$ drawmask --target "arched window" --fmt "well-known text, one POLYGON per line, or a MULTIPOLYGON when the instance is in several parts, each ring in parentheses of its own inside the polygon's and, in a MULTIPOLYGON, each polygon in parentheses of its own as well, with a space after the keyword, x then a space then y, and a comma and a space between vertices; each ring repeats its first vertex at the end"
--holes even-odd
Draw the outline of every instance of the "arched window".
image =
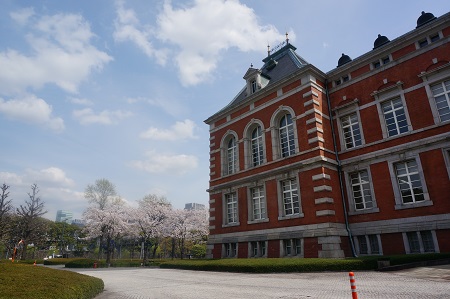
POLYGON ((291 114, 285 114, 281 119, 279 123, 279 134, 281 154, 282 157, 287 157, 292 155, 295 154, 295 150, 294 129, 291 114))
POLYGON ((261 126, 258 125, 252 132, 251 137, 251 143, 252 161, 252 165, 255 166, 261 165, 264 161, 264 148, 262 132, 261 126))
POLYGON ((227 145, 227 155, 226 153, 227 174, 231 174, 236 172, 237 168, 237 146, 235 137, 231 137, 227 145))

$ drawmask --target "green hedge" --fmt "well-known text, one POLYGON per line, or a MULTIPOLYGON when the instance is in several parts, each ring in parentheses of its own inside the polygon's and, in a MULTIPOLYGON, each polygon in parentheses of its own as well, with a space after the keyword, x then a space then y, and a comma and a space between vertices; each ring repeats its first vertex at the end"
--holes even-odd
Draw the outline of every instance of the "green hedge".
POLYGON ((442 253, 438 254, 422 254, 406 255, 384 256, 375 256, 354 258, 338 259, 304 258, 262 258, 240 259, 195 260, 168 260, 161 263, 160 268, 167 268, 212 271, 240 272, 249 273, 298 272, 344 271, 367 270, 374 270, 378 269, 378 260, 383 259, 388 259, 392 265, 397 265, 413 263, 417 262, 450 258, 450 253, 442 253))
POLYGON ((18 299, 23 298, 46 299, 90 299, 102 292, 104 288, 104 282, 100 279, 69 271, 59 270, 49 268, 41 266, 36 266, 20 263, 10 263, 0 263, 0 298, 8 299, 13 298, 18 299))
POLYGON ((316 258, 312 259, 294 258, 259 258, 255 259, 231 259, 209 260, 177 260, 162 262, 160 268, 171 268, 197 270, 212 271, 240 272, 253 273, 291 272, 334 271, 372 270, 377 267, 376 259, 326 259, 316 258))
MULTIPOLYGON (((66 268, 94 268, 94 262, 97 268, 104 268, 108 267, 104 259, 99 261, 94 259, 73 259, 68 262, 64 264, 66 268)), ((114 260, 110 263, 109 267, 138 267, 142 266, 142 260, 133 260, 126 259, 122 260, 114 260)), ((158 266, 160 262, 159 260, 149 260, 146 266, 158 266)))

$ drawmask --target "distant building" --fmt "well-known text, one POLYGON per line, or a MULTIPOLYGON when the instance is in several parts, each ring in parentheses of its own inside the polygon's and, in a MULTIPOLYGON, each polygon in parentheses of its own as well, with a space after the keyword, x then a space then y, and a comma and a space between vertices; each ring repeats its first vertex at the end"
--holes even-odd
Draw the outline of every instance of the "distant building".
POLYGON ((205 205, 197 203, 187 203, 186 205, 185 203, 185 208, 183 209, 188 210, 198 210, 205 209, 205 205))
POLYGON ((73 213, 69 211, 59 210, 58 209, 56 216, 56 222, 64 222, 70 224, 72 223, 73 213))
POLYGON ((85 221, 80 219, 73 219, 71 222, 71 224, 76 225, 81 227, 85 225, 85 221))
POLYGON ((325 73, 303 59, 288 40, 268 53, 260 69, 250 67, 244 75, 245 85, 230 103, 205 121, 210 126, 210 185, 209 190, 210 220, 207 256, 214 258, 237 257, 306 257, 341 258, 354 255, 388 255, 450 251, 450 43, 450 12, 438 18, 424 11, 415 24, 410 24, 412 30, 393 40, 381 35, 374 41, 373 49, 352 60, 343 53, 334 69, 325 73))

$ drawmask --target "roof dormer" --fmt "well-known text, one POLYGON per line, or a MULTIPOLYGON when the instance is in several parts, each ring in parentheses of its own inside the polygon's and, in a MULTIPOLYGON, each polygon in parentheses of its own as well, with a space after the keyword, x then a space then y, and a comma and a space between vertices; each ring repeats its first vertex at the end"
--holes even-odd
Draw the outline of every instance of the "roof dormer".
POLYGON ((251 66, 247 71, 243 78, 246 80, 246 95, 250 95, 265 87, 269 82, 269 78, 263 75, 261 70, 257 69, 256 69, 251 66))

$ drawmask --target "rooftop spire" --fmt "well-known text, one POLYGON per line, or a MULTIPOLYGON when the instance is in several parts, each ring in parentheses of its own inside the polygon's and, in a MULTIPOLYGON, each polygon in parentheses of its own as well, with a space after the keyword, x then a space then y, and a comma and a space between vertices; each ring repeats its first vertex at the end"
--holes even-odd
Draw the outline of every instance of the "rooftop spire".
POLYGON ((288 32, 286 32, 285 36, 286 34, 286 43, 289 44, 288 32))
POLYGON ((268 43, 267 47, 267 51, 269 57, 270 55, 270 46, 268 43))

